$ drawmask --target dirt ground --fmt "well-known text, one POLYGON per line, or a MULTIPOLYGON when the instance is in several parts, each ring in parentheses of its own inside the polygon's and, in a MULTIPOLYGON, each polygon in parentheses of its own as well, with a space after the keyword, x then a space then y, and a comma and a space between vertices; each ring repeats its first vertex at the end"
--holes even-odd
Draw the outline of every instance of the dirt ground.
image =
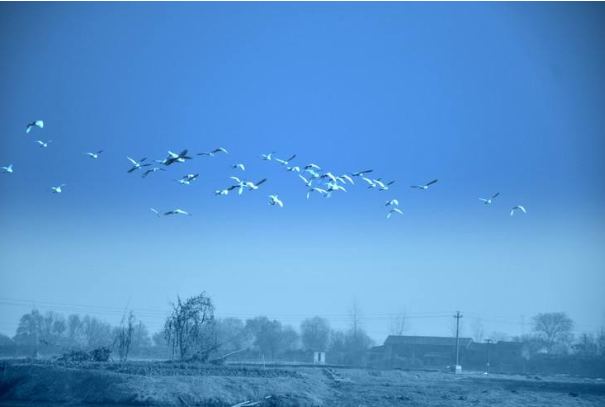
POLYGON ((152 362, 66 364, 14 361, 0 365, 0 406, 50 407, 60 405, 82 406, 94 404, 104 406, 233 406, 240 403, 240 407, 256 405, 260 407, 293 406, 377 407, 398 406, 489 406, 516 407, 547 406, 560 407, 605 406, 605 382, 599 380, 564 377, 518 376, 492 374, 488 375, 468 373, 457 375, 435 372, 314 367, 210 366, 197 364, 152 362))

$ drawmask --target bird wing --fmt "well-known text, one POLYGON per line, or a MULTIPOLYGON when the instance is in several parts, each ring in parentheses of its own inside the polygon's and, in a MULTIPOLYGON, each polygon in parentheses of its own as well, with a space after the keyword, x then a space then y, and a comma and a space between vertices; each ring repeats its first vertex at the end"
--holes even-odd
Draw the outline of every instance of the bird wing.
POLYGON ((478 198, 479 200, 483 202, 487 202, 489 200, 482 198, 478 198))
POLYGON ((496 198, 499 194, 499 192, 498 192, 492 196, 492 199, 496 198))
POLYGON ((138 164, 137 163, 135 160, 129 157, 126 158, 134 165, 138 164))
POLYGON ((425 185, 425 186, 429 186, 438 182, 438 179, 434 179, 436 180, 433 180, 425 185))
POLYGON ((254 185, 258 186, 262 184, 268 180, 265 178, 261 180, 254 185))
POLYGON ((287 160, 288 162, 294 159, 295 157, 296 159, 296 154, 293 155, 287 160))

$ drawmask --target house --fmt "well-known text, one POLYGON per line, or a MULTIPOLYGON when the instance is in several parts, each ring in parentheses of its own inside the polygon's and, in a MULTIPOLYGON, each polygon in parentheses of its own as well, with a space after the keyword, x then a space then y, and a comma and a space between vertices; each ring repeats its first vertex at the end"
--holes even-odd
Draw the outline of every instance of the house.
MULTIPOLYGON (((384 358, 394 360, 404 364, 406 363, 411 367, 444 367, 455 363, 456 339, 452 337, 410 336, 394 336, 392 335, 387 337, 382 348, 384 358)), ((464 362, 464 356, 473 342, 472 338, 459 338, 459 354, 462 365, 464 362)))

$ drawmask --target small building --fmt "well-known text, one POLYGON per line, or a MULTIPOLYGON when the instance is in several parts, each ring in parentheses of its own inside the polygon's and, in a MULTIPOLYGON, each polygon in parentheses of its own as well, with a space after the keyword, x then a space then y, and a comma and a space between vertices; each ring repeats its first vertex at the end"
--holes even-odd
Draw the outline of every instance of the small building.
POLYGON ((326 362, 325 352, 323 352, 315 351, 313 357, 313 363, 315 364, 324 365, 326 362))

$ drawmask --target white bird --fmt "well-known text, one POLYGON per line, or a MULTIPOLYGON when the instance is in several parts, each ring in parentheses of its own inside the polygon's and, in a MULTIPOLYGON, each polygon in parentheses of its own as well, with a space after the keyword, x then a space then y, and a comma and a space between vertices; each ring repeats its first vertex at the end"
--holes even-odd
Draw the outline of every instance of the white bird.
POLYGON ((53 140, 50 140, 46 142, 44 142, 40 140, 37 140, 33 142, 40 144, 38 145, 43 148, 47 148, 49 143, 53 142, 51 141, 53 140))
POLYGON ((169 211, 164 213, 164 215, 177 215, 179 214, 191 216, 193 215, 183 210, 177 208, 177 209, 169 211))
POLYGON ((3 173, 13 173, 13 164, 9 164, 9 165, 5 167, 1 167, 3 173))
POLYGON ((399 206, 399 201, 396 199, 391 199, 393 200, 386 201, 385 206, 399 206))
POLYGON ((151 211, 156 214, 157 217, 160 217, 160 212, 153 208, 150 208, 151 211))
POLYGON ((32 128, 37 127, 41 129, 44 128, 44 123, 42 120, 38 120, 30 123, 26 125, 26 133, 28 133, 30 132, 32 128))
POLYGON ((134 171, 146 166, 150 166, 151 164, 152 163, 147 163, 143 164, 143 163, 146 159, 146 157, 141 159, 139 162, 138 162, 133 159, 129 157, 126 158, 131 162, 133 166, 126 172, 131 173, 134 171))
POLYGON ((283 165, 287 166, 288 164, 289 166, 289 162, 293 160, 296 156, 296 153, 286 160, 281 159, 277 158, 275 158, 275 161, 277 161, 283 165))
POLYGON ((348 175, 344 174, 339 177, 340 179, 344 179, 351 183, 353 185, 355 184, 352 178, 348 175))
POLYGON ((261 154, 261 158, 262 157, 264 161, 268 161, 272 160, 272 155, 276 153, 274 152, 272 152, 268 154, 261 154))
POLYGON ((187 181, 194 181, 198 178, 199 174, 199 173, 197 174, 187 174, 181 178, 187 181))
POLYGON ((312 183, 312 180, 308 180, 303 176, 299 174, 299 177, 304 181, 306 186, 309 187, 311 187, 312 183))
POLYGON ((321 179, 328 178, 332 180, 333 182, 337 182, 337 180, 335 176, 330 172, 328 172, 326 173, 321 175, 320 177, 321 179))
POLYGON ((341 191, 347 192, 345 188, 336 183, 329 182, 328 184, 327 182, 327 190, 330 191, 334 191, 343 190, 341 191))
POLYGON ((231 169, 240 169, 241 171, 245 171, 245 168, 244 164, 240 163, 238 164, 236 164, 232 165, 231 169))
POLYGON ((292 166, 294 167, 287 167, 286 170, 290 172, 300 172, 300 167, 296 166, 292 166))
POLYGON ((376 186, 375 182, 371 179, 362 176, 361 178, 368 183, 368 188, 375 188, 376 186))
POLYGON ((242 194, 244 189, 246 186, 246 182, 242 180, 241 181, 238 177, 232 176, 230 178, 237 182, 237 185, 230 187, 232 189, 239 188, 238 192, 238 196, 242 194))
POLYGON ((311 188, 307 193, 307 199, 311 198, 310 197, 311 193, 315 192, 320 194, 327 198, 328 197, 330 196, 329 192, 323 189, 319 188, 311 188))
POLYGON ((250 181, 245 182, 245 186, 247 186, 249 190, 257 190, 261 184, 262 184, 268 180, 265 178, 256 183, 256 184, 250 181))
POLYGON ((498 192, 491 197, 492 198, 487 199, 481 198, 477 198, 481 201, 485 203, 483 204, 491 204, 494 198, 495 199, 499 194, 499 192, 498 192))
POLYGON ((173 181, 175 181, 181 184, 182 185, 190 185, 191 182, 185 179, 176 179, 173 181))
POLYGON ((160 163, 166 166, 168 166, 176 162, 182 163, 186 160, 188 160, 192 159, 191 157, 187 156, 188 149, 184 149, 181 153, 177 154, 169 150, 167 158, 163 160, 156 160, 156 162, 160 163))
POLYGON ((283 208, 283 203, 279 198, 278 200, 278 195, 269 195, 270 200, 269 201, 269 205, 271 205, 273 206, 277 204, 278 205, 282 208, 283 208))
POLYGON ((398 213, 402 215, 403 215, 403 212, 397 208, 394 208, 390 210, 387 215, 387 219, 390 218, 393 213, 398 213))
POLYGON ((411 188, 413 188, 423 190, 427 190, 429 186, 438 182, 438 180, 436 179, 434 180, 433 180, 424 185, 418 186, 411 186, 411 188))
POLYGON ((198 153, 198 155, 213 157, 216 156, 214 155, 221 152, 227 154, 228 154, 228 151, 224 148, 220 147, 208 152, 206 152, 198 153))
POLYGON ((513 216, 516 210, 520 210, 524 213, 526 214, 527 213, 526 209, 522 206, 520 205, 518 205, 513 207, 510 213, 510 216, 513 216))
POLYGON ((103 153, 104 150, 100 150, 96 152, 85 152, 84 154, 88 155, 89 157, 93 159, 97 159, 101 153, 103 153))
POLYGON ((215 190, 214 195, 228 195, 230 191, 236 188, 238 186, 233 186, 226 189, 219 190, 215 190))
POLYGON ((66 186, 66 184, 61 184, 60 186, 52 187, 51 186, 52 193, 57 194, 62 193, 62 187, 66 186))
POLYGON ((352 176, 357 177, 364 177, 365 174, 373 172, 373 170, 369 169, 371 170, 366 170, 353 173, 351 173, 352 176))
POLYGON ((308 164, 302 169, 306 170, 311 169, 321 171, 321 169, 318 165, 311 163, 309 164, 308 164))
POLYGON ((384 191, 388 190, 390 185, 391 185, 396 181, 391 181, 385 184, 380 180, 382 179, 376 179, 378 180, 373 180, 375 184, 379 186, 379 191, 384 191))
POLYGON ((153 173, 158 171, 162 171, 166 172, 166 170, 162 168, 156 167, 152 167, 152 168, 145 171, 142 175, 143 178, 147 177, 150 173, 153 173))
POLYGON ((321 177, 320 174, 313 170, 314 169, 308 168, 310 169, 305 169, 304 172, 306 172, 310 174, 313 179, 319 178, 321 177))

